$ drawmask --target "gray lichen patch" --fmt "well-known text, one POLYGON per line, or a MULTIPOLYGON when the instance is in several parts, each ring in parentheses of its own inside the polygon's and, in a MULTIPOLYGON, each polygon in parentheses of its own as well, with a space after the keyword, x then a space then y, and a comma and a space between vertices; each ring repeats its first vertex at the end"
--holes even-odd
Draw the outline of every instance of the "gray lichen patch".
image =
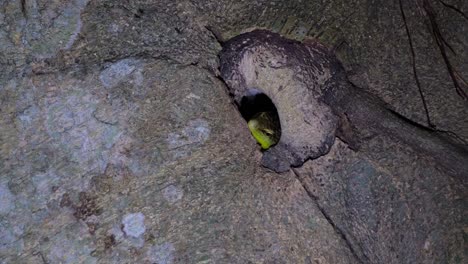
POLYGON ((210 129, 206 120, 198 119, 194 120, 191 120, 186 127, 182 129, 181 133, 170 133, 167 138, 167 142, 169 146, 169 149, 174 149, 182 147, 191 144, 202 143, 208 139, 210 133, 210 129))
MULTIPOLYGON (((124 59, 114 63, 110 65, 102 71, 99 77, 103 85, 108 88, 111 88, 115 86, 126 78, 138 68, 139 61, 132 59, 124 59)), ((141 72, 135 76, 138 83, 141 83, 141 77, 142 79, 141 72)))
POLYGON ((61 1, 59 5, 55 4, 50 5, 47 3, 35 2, 37 1, 26 2, 24 8, 27 16, 23 40, 23 42, 36 58, 47 58, 54 57, 59 50, 71 48, 78 36, 82 28, 81 13, 89 0, 70 0, 68 1, 61 1))
POLYGON ((14 203, 14 195, 11 193, 6 184, 2 184, 1 186, 0 184, 0 215, 6 214, 13 210, 15 206, 14 203))
POLYGON ((65 263, 69 264, 76 263, 97 263, 97 259, 91 256, 92 251, 94 250, 94 246, 87 232, 83 226, 79 224, 76 224, 63 230, 54 236, 52 240, 47 244, 50 244, 50 248, 48 249, 48 253, 44 255, 44 260, 54 263, 65 263))
POLYGON ((337 62, 324 47, 317 43, 304 44, 284 38, 277 34, 261 30, 257 30, 234 37, 226 43, 221 54, 221 75, 228 85, 230 92, 234 95, 234 99, 239 105, 243 96, 247 96, 252 89, 256 89, 270 97, 277 109, 281 123, 282 137, 278 145, 267 151, 264 156, 263 165, 278 171, 288 170, 290 165, 297 166, 302 164, 306 159, 318 157, 327 153, 334 141, 338 118, 333 114, 331 108, 321 100, 328 83, 333 77, 337 62))
POLYGON ((16 228, 15 228, 13 223, 11 223, 7 224, 0 220, 0 256, 7 256, 11 251, 16 252, 22 252, 24 249, 24 241, 21 237, 22 233, 14 232, 18 230, 17 226, 16 228))
POLYGON ((163 197, 171 204, 175 203, 181 199, 182 199, 183 195, 183 190, 178 187, 174 185, 170 185, 163 189, 163 197))
POLYGON ((152 246, 147 252, 147 256, 150 261, 155 263, 162 264, 170 264, 174 263, 174 254, 175 248, 173 244, 169 242, 165 242, 165 243, 158 245, 152 246))
POLYGON ((140 237, 146 231, 145 222, 144 224, 145 216, 140 212, 136 213, 133 213, 125 215, 122 220, 123 230, 127 236, 133 237, 136 238, 140 237))

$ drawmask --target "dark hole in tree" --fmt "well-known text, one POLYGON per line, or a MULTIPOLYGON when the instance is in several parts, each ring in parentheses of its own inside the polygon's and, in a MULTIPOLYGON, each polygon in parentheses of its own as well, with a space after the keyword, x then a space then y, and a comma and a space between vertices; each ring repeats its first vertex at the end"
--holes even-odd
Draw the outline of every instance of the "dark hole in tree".
POLYGON ((266 94, 258 92, 252 95, 249 95, 242 97, 239 108, 239 110, 243 118, 248 122, 252 117, 261 112, 271 112, 278 116, 277 110, 274 104, 271 100, 266 94))
MULTIPOLYGON (((257 120, 256 131, 259 131, 268 138, 270 138, 266 142, 270 142, 267 145, 261 144, 264 149, 276 144, 280 140, 281 134, 281 129, 279 117, 278 112, 276 107, 272 101, 266 94, 262 93, 255 89, 250 89, 248 95, 242 97, 241 101, 239 105, 239 110, 243 118, 248 122, 252 119, 257 120)), ((265 138, 261 141, 265 142, 265 138)), ((249 128, 252 130, 249 124, 249 128)), ((255 139, 259 140, 258 138, 255 139)))

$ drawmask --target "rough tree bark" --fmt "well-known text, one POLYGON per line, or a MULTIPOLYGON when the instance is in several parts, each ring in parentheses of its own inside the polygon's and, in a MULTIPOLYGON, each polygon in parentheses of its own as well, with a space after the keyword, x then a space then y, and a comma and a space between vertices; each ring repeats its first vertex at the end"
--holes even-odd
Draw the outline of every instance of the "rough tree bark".
POLYGON ((468 68, 467 1, 362 1, 307 1, 257 0, 253 1, 69 0, 63 1, 9 0, 0 2, 0 263, 462 263, 466 262, 466 185, 462 183, 463 156, 450 157, 454 145, 407 122, 411 121, 427 126, 427 115, 421 100, 421 89, 433 125, 440 130, 451 131, 463 140, 468 140, 468 107, 454 87, 453 75, 462 89, 468 68), (313 159, 292 170, 278 174, 262 166, 262 156, 219 75, 219 53, 228 39, 257 28, 264 28, 295 40, 315 39, 338 55, 350 82, 364 91, 347 84, 317 104, 330 109, 330 118, 323 127, 337 132, 341 139, 330 136, 316 141, 331 142, 325 149, 311 151, 313 159), (439 153, 427 152, 441 145, 439 153), (349 149, 348 144, 359 146, 357 151, 349 149), (448 160, 454 160, 454 166, 447 169, 448 160))

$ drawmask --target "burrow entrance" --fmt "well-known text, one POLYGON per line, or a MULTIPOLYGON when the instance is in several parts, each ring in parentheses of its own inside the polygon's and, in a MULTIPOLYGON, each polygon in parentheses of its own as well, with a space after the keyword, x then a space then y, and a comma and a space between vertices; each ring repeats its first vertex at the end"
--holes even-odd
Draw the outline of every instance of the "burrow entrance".
POLYGON ((281 128, 280 121, 277 109, 275 105, 267 95, 255 89, 250 89, 247 95, 242 97, 239 107, 239 110, 242 116, 248 123, 249 128, 256 140, 261 144, 263 149, 267 149, 272 146, 276 145, 279 141, 281 136, 281 128))

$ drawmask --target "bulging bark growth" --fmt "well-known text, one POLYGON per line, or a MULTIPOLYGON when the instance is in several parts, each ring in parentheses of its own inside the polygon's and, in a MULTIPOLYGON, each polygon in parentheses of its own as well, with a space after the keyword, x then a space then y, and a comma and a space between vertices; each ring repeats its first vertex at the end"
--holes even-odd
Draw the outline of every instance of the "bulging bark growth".
POLYGON ((417 151, 431 158, 451 175, 466 183, 466 171, 468 171, 468 150, 465 146, 460 145, 434 130, 416 124, 396 113, 380 100, 349 83, 339 61, 328 49, 316 41, 306 39, 303 43, 285 38, 278 34, 263 30, 255 30, 233 38, 225 44, 221 53, 221 75, 237 103, 253 89, 257 89, 269 96, 278 109, 282 130, 282 138, 278 144, 264 153, 262 160, 263 165, 277 172, 287 171, 291 167, 301 166, 307 159, 314 159, 328 153, 337 135, 353 149, 357 150, 367 140, 381 134, 387 135, 410 146, 417 151))

